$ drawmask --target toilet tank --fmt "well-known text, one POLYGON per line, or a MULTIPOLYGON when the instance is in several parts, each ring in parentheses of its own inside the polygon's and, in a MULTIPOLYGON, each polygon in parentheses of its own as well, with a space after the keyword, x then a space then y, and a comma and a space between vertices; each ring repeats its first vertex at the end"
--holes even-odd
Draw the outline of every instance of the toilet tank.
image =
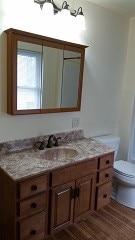
POLYGON ((92 137, 92 139, 99 141, 109 146, 115 150, 114 160, 116 160, 117 153, 119 148, 120 138, 120 137, 112 135, 104 135, 102 136, 92 137))

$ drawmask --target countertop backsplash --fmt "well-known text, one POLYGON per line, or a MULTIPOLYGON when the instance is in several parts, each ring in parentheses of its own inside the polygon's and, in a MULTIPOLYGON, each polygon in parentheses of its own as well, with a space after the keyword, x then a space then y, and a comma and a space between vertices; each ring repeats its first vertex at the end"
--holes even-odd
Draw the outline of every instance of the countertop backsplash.
MULTIPOLYGON (((0 143, 0 154, 9 153, 25 150, 32 149, 36 147, 35 143, 41 140, 42 141, 44 140, 47 145, 47 142, 48 138, 51 134, 50 134, 48 135, 36 137, 25 139, 20 140, 16 140, 0 143)), ((66 142, 74 140, 83 138, 84 136, 84 131, 82 130, 76 130, 72 131, 59 133, 55 133, 54 135, 57 137, 61 137, 62 138, 58 141, 61 143, 66 143, 66 142)), ((53 132, 52 134, 53 135, 53 132)))

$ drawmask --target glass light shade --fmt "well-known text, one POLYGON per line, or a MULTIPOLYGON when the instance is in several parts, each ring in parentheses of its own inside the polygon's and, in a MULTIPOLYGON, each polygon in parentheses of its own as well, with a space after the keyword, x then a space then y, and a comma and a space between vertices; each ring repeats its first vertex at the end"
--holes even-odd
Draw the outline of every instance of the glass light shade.
POLYGON ((83 31, 84 30, 86 30, 85 17, 82 15, 77 15, 76 17, 76 21, 79 28, 79 29, 83 31))
POLYGON ((54 15, 54 11, 52 3, 46 2, 45 1, 43 8, 44 14, 47 16, 53 16, 54 15))
POLYGON ((65 16, 66 18, 66 16, 69 17, 70 15, 70 10, 66 9, 62 9, 61 11, 61 15, 65 16))

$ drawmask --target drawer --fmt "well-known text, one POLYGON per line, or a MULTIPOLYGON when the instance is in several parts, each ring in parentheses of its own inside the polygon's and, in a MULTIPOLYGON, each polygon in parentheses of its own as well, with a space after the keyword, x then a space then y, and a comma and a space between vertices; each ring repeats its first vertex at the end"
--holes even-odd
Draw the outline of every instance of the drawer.
POLYGON ((68 167, 52 172, 52 185, 53 187, 56 186, 63 184, 81 177, 86 176, 92 173, 97 171, 98 159, 92 159, 76 165, 68 167))
POLYGON ((111 167, 100 171, 98 174, 98 183, 101 184, 105 183, 106 182, 111 180, 112 179, 113 171, 113 167, 111 167))
POLYGON ((45 236, 45 214, 43 211, 42 213, 34 215, 34 216, 24 221, 20 222, 19 223, 19 240, 32 240, 30 239, 35 240, 43 240, 45 236))
POLYGON ((41 194, 39 195, 31 198, 20 202, 17 204, 18 214, 18 216, 22 218, 27 217, 28 217, 34 214, 45 210, 46 208, 47 210, 47 194, 41 194))
POLYGON ((112 187, 112 183, 111 181, 109 182, 104 184, 98 187, 97 194, 97 210, 101 208, 110 202, 110 196, 112 187))
POLYGON ((102 156, 99 160, 99 169, 103 169, 108 167, 113 166, 114 158, 114 154, 110 154, 108 155, 107 155, 103 157, 102 156))
POLYGON ((43 176, 33 179, 19 183, 19 195, 20 199, 26 198, 30 196, 34 196, 32 195, 45 191, 48 187, 48 175, 44 175, 46 176, 43 176))

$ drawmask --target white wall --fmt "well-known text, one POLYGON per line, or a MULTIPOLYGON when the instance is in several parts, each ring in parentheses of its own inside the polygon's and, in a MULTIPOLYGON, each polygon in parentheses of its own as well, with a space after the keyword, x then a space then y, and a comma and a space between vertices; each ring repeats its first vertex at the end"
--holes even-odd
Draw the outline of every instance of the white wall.
POLYGON ((119 153, 119 159, 122 159, 127 160, 128 154, 128 149, 130 140, 130 136, 132 120, 133 108, 135 96, 135 18, 131 18, 130 23, 129 37, 128 41, 127 56, 126 62, 125 77, 125 81, 123 89, 123 94, 121 104, 119 126, 119 135, 121 139, 119 153))
POLYGON ((85 6, 88 10, 86 17, 89 25, 87 27, 88 31, 86 32, 85 39, 90 40, 90 46, 86 53, 86 59, 84 79, 82 110, 83 115, 86 115, 83 119, 83 124, 85 127, 87 136, 91 135, 97 135, 109 133, 117 134, 118 128, 118 124, 120 103, 123 85, 123 79, 125 70, 125 66, 127 43, 129 27, 129 20, 118 15, 113 12, 93 4, 85 6))
MULTIPOLYGON (((118 123, 120 103, 122 92, 123 80, 128 34, 129 20, 113 12, 83 0, 71 0, 67 2, 71 5, 73 9, 82 6, 86 19, 86 28, 88 29, 79 36, 71 31, 71 29, 64 31, 65 28, 57 26, 57 28, 49 25, 42 16, 42 22, 40 17, 41 13, 40 8, 35 10, 35 8, 40 6, 35 5, 33 0, 1 0, 0 3, 0 81, 0 142, 15 139, 20 139, 58 132, 72 130, 72 118, 80 117, 80 124, 79 128, 85 129, 85 136, 91 136, 109 133, 117 133, 118 129, 118 123), (20 116, 11 116, 6 114, 6 80, 6 38, 4 34, 1 34, 3 30, 10 27, 12 27, 34 32, 54 37, 85 44, 90 46, 86 51, 86 55, 84 71, 84 79, 82 99, 82 107, 81 112, 38 115, 20 116)), ((54 2, 61 4, 64 2, 60 0, 54 2)))

